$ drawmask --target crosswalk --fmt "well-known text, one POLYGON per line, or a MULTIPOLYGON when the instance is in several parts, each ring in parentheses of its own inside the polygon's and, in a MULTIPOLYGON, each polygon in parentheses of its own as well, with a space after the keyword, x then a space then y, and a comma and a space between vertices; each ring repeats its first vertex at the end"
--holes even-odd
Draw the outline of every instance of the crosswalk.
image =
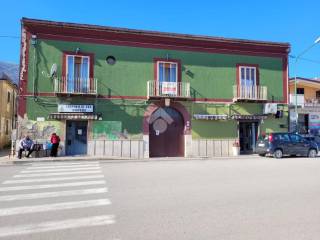
POLYGON ((69 162, 35 163, 27 167, 11 178, 1 183, 0 188, 0 238, 9 237, 22 237, 18 239, 28 239, 23 235, 32 234, 39 234, 53 231, 83 228, 89 228, 95 226, 101 226, 114 224, 116 222, 115 215, 110 212, 111 200, 107 198, 108 192, 107 184, 98 161, 90 162, 69 162), (22 220, 28 218, 27 222, 22 220))

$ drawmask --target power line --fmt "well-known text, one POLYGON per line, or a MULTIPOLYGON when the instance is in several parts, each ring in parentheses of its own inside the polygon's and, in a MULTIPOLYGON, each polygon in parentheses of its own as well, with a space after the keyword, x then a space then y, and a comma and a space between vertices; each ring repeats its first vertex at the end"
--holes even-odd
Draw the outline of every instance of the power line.
POLYGON ((7 35, 0 35, 0 38, 15 38, 13 39, 21 38, 19 36, 7 35))
MULTIPOLYGON (((314 63, 320 64, 320 61, 310 59, 306 58, 298 58, 301 60, 314 63)), ((294 58, 295 60, 296 56, 292 55, 289 55, 290 58, 294 58)))

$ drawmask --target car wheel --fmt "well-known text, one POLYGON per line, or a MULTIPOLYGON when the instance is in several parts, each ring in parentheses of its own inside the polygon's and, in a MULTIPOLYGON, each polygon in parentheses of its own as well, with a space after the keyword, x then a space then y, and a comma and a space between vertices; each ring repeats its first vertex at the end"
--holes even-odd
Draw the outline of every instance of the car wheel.
POLYGON ((282 150, 280 149, 276 149, 273 155, 275 158, 282 158, 283 154, 282 150))
POLYGON ((259 156, 264 157, 265 157, 266 154, 259 154, 259 156))
POLYGON ((315 158, 317 155, 317 151, 314 149, 310 149, 308 153, 308 157, 311 158, 315 158))

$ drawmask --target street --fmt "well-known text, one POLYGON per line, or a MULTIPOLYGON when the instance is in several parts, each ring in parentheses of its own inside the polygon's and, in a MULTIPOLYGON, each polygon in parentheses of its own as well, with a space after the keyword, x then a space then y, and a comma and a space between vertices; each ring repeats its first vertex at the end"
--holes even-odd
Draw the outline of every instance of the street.
POLYGON ((305 158, 287 158, 279 159, 254 157, 246 159, 180 160, 116 161, 71 161, 30 163, 17 165, 0 165, 0 239, 62 240, 67 239, 87 240, 91 239, 116 240, 132 239, 143 240, 167 239, 209 240, 288 239, 293 240, 320 239, 320 158, 311 159, 305 158))

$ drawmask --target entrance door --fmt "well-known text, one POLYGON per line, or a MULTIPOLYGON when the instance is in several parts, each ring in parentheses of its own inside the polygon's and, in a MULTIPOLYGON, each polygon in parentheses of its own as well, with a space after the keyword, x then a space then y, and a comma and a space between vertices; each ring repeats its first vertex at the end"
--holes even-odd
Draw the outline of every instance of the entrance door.
POLYGON ((66 124, 66 155, 83 155, 87 154, 87 121, 67 121, 66 124))
POLYGON ((168 107, 164 107, 157 110, 151 115, 149 123, 149 149, 150 157, 180 157, 184 156, 184 123, 183 118, 179 112, 172 108, 168 107))
POLYGON ((253 153, 254 149, 255 149, 257 136, 258 124, 257 122, 239 122, 239 131, 240 149, 240 153, 246 154, 253 153))

